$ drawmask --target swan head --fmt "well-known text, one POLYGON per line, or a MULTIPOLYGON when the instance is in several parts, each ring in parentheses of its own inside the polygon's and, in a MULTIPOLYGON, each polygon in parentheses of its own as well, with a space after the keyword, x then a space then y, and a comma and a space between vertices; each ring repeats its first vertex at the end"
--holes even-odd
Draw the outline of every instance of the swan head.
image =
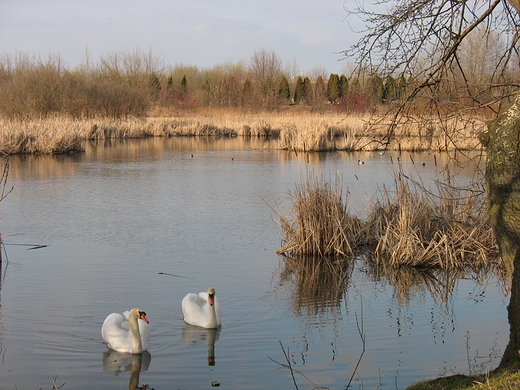
POLYGON ((209 302, 210 306, 213 306, 214 304, 215 289, 213 288, 208 288, 207 292, 208 294, 209 302))
POLYGON ((129 317, 132 318, 140 319, 146 322, 146 323, 150 323, 149 322, 143 309, 135 308, 131 310, 130 313, 129 317))

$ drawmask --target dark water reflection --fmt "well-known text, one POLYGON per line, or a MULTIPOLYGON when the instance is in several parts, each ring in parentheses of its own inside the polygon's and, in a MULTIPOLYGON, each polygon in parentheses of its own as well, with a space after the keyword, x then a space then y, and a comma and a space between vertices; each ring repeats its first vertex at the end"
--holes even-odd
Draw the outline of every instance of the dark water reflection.
MULTIPOLYGON (((65 156, 21 156, 11 158, 9 182, 15 189, 2 203, 2 229, 7 246, 0 305, 0 389, 51 387, 54 376, 70 390, 97 387, 118 389, 145 383, 156 389, 203 389, 218 381, 224 389, 293 389, 291 373, 272 361, 285 361, 280 342, 291 359, 291 365, 319 385, 341 390, 346 386, 363 347, 358 329, 361 318, 367 346, 353 388, 400 389, 422 378, 454 373, 480 372, 496 367, 508 337, 506 306, 508 301, 499 275, 439 274, 404 269, 389 274, 365 260, 298 263, 276 255, 281 239, 271 207, 290 208, 287 193, 308 173, 339 179, 350 194, 350 206, 361 213, 367 201, 383 184, 389 185, 399 156, 402 170, 425 180, 441 178, 446 155, 415 154, 411 156, 371 153, 336 153, 298 154, 274 150, 267 140, 174 138, 118 141, 88 144, 84 154, 65 156), (141 306, 146 311, 152 327, 149 360, 110 355, 100 336, 101 325, 107 314, 141 306), (223 327, 214 333, 185 325, 180 308, 183 295, 206 290, 209 286, 216 287, 222 307, 223 327), (24 245, 44 244, 49 246, 37 250, 24 245)), ((474 170, 467 165, 451 168, 454 182, 463 183, 472 179, 474 170)), ((301 387, 309 384, 304 377, 296 376, 301 387)))

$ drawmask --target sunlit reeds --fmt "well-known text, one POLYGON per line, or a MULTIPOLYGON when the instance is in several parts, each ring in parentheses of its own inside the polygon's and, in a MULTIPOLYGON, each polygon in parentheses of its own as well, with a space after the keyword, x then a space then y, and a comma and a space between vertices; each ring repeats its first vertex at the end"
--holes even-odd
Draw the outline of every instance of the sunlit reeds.
POLYGON ((431 123, 408 123, 397 127, 390 142, 383 144, 389 125, 381 123, 373 125, 369 116, 344 114, 332 112, 317 114, 304 111, 252 112, 207 109, 170 116, 128 117, 116 119, 106 118, 90 118, 76 119, 62 116, 28 120, 0 119, 0 154, 32 153, 39 154, 62 153, 80 150, 82 141, 92 139, 112 139, 185 136, 224 136, 269 137, 276 140, 275 147, 279 149, 310 152, 331 150, 372 151, 384 148, 398 150, 425 150, 444 151, 458 149, 476 150, 480 148, 477 134, 482 129, 483 123, 476 121, 463 122, 447 121, 441 125, 435 125, 431 123))
POLYGON ((306 182, 296 186, 295 190, 290 195, 292 199, 293 206, 289 216, 280 216, 280 224, 285 237, 283 247, 277 252, 293 256, 309 255, 316 256, 352 256, 358 243, 358 236, 362 228, 361 221, 347 212, 347 196, 344 197, 341 187, 317 178, 309 177, 306 182))
POLYGON ((428 190, 422 185, 401 174, 396 174, 395 188, 391 190, 384 188, 379 197, 372 201, 368 208, 367 216, 364 221, 349 213, 346 201, 343 197, 341 187, 321 179, 311 178, 296 187, 295 191, 289 194, 293 205, 287 216, 281 216, 280 221, 284 242, 279 252, 293 256, 352 256, 361 251, 373 252, 376 263, 396 268, 403 267, 423 267, 441 269, 469 268, 475 270, 501 264, 496 243, 486 212, 484 192, 478 189, 459 189, 439 183, 436 191, 428 190))
POLYGON ((398 174, 395 179, 395 188, 393 192, 383 191, 382 198, 373 203, 368 223, 376 228, 370 236, 377 237, 377 244, 374 251, 376 262, 397 266, 430 267, 448 269, 467 267, 487 267, 498 261, 498 253, 492 230, 488 220, 483 193, 464 189, 459 189, 442 184, 437 184, 437 192, 427 191, 423 185, 412 181, 404 175, 398 174))

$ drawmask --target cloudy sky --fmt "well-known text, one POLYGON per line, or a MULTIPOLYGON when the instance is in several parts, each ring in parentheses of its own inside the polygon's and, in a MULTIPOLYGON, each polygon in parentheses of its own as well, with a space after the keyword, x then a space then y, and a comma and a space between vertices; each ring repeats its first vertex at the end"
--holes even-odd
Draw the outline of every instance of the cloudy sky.
POLYGON ((167 65, 185 64, 205 68, 229 62, 248 61, 255 50, 264 49, 275 52, 285 64, 296 64, 302 73, 321 67, 328 73, 345 73, 350 63, 339 53, 353 44, 358 39, 352 28, 359 28, 359 21, 347 19, 345 8, 355 8, 355 0, 99 0, 0 0, 0 54, 21 52, 46 56, 50 53, 57 54, 64 60, 68 67, 73 67, 85 60, 87 51, 95 62, 101 55, 113 52, 140 50, 153 53, 167 65))

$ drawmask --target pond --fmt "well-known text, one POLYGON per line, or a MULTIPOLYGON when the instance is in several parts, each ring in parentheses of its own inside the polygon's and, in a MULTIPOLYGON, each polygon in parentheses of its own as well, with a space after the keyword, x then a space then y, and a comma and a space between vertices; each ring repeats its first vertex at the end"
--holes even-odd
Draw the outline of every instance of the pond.
MULTIPOLYGON (((435 275, 378 275, 363 259, 350 261, 340 282, 323 275, 323 285, 314 291, 300 287, 299 281, 306 278, 305 272, 276 254, 282 240, 275 211, 285 212, 292 204, 288 193, 308 175, 329 178, 350 193, 349 207, 361 214, 368 201, 385 185, 391 187, 398 160, 402 170, 427 181, 443 175, 441 167, 446 156, 421 153, 402 155, 395 153, 349 153, 345 152, 306 154, 274 150, 266 140, 173 138, 86 143, 85 153, 63 156, 11 156, 8 186, 14 189, 1 203, 4 247, 0 296, 0 389, 25 389, 52 388, 53 380, 64 389, 118 389, 146 384, 153 389, 246 389, 295 389, 293 378, 301 389, 314 385, 343 390, 351 380, 351 389, 401 389, 418 380, 456 373, 484 372, 497 366, 508 339, 507 296, 499 279, 492 275, 434 279, 435 275), (111 354, 101 338, 101 326, 106 315, 135 307, 145 309, 153 331, 148 352, 139 357, 111 354), (180 302, 187 293, 204 291, 214 286, 222 308, 222 327, 217 332, 189 327, 184 323, 180 302), (216 362, 207 364, 212 353, 216 362)), ((468 181, 474 168, 453 169, 453 181, 468 181)))

